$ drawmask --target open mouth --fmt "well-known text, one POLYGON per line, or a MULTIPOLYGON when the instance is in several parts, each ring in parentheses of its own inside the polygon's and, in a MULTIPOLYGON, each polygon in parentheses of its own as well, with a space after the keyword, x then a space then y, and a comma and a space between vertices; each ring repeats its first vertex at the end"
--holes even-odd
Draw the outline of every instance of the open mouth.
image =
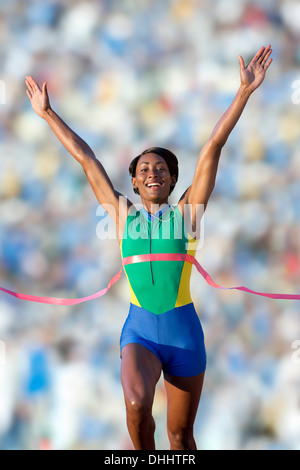
POLYGON ((149 183, 145 185, 150 189, 159 189, 162 185, 162 183, 154 182, 153 183, 149 183))

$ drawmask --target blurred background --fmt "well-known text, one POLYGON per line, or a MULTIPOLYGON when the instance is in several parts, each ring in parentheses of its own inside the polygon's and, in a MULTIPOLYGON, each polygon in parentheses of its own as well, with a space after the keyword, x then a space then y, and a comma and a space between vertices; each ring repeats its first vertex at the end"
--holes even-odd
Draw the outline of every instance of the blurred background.
MULTIPOLYGON (((262 292, 299 293, 300 269, 300 151, 299 130, 300 108, 300 3, 295 0, 236 1, 232 0, 121 0, 0 0, 0 285, 23 293, 61 297, 82 297, 102 289, 121 267, 117 240, 100 237, 97 228, 103 221, 97 202, 80 166, 70 157, 45 124, 32 110, 25 91, 25 75, 32 74, 40 84, 46 79, 53 108, 91 147, 104 165, 116 188, 135 202, 128 173, 129 161, 151 145, 171 148, 180 160, 180 179, 171 199, 174 204, 191 182, 198 154, 216 123, 233 98, 239 86, 239 53, 247 64, 261 45, 272 44, 274 61, 261 88, 251 98, 222 155, 215 189, 205 214, 204 243, 197 257, 216 282, 224 286, 243 285, 262 292)), ((127 433, 120 377, 119 336, 128 311, 129 292, 124 275, 105 297, 72 307, 57 307, 20 301, 1 293, 0 298, 0 340, 5 343, 5 360, 0 361, 0 449, 132 449, 127 433)), ((218 291, 209 287, 196 272, 192 277, 192 293, 205 332, 208 361, 205 386, 195 426, 198 449, 287 449, 300 450, 300 358, 293 346, 300 337, 299 302, 270 300, 236 291, 218 291)), ((157 449, 167 449, 165 392, 162 379, 158 384, 154 407, 157 449)))

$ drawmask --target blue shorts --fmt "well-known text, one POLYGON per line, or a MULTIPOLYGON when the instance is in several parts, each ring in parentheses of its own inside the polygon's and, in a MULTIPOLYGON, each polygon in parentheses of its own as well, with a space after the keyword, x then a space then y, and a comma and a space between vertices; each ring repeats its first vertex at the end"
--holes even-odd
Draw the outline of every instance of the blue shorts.
POLYGON ((206 367, 206 353, 204 341, 204 336, 201 324, 192 302, 181 307, 177 307, 164 313, 157 315, 133 304, 130 304, 130 310, 122 331, 120 341, 120 347, 121 351, 127 344, 134 343, 141 344, 156 355, 162 363, 162 368, 163 372, 173 376, 190 377, 198 375, 205 371, 206 367))

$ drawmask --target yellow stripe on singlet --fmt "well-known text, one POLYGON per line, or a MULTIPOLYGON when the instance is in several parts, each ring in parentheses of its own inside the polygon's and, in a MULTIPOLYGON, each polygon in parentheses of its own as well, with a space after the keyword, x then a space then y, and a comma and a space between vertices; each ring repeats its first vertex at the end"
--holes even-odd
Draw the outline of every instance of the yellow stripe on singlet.
MULTIPOLYGON (((188 262, 185 262, 182 271, 178 292, 177 300, 175 306, 176 307, 184 306, 192 302, 189 285, 190 285, 190 281, 192 266, 192 264, 188 262)), ((188 245, 187 254, 194 256, 195 255, 199 240, 194 240, 188 233, 188 245)))
MULTIPOLYGON (((130 302, 135 305, 141 307, 141 306, 135 294, 133 289, 132 288, 129 278, 125 270, 124 270, 128 283, 129 286, 131 299, 130 302)), ((121 253, 122 259, 123 257, 122 248, 122 244, 123 240, 121 238, 120 247, 121 253)))

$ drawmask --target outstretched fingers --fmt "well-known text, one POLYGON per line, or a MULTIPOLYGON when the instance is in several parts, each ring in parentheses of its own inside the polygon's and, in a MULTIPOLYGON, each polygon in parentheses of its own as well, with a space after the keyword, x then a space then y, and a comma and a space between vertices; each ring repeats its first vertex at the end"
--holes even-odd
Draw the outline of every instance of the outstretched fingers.
POLYGON ((27 88, 26 93, 27 95, 31 102, 32 96, 29 90, 27 88))
POLYGON ((267 69, 268 69, 271 64, 273 60, 271 57, 268 61, 269 62, 267 62, 263 64, 265 72, 267 69))
POLYGON ((32 87, 27 77, 27 75, 25 81, 27 88, 26 93, 27 91, 27 96, 29 93, 31 97, 32 90, 33 92, 32 87))
POLYGON ((262 65, 264 67, 265 67, 267 63, 269 67, 271 61, 268 61, 269 58, 272 52, 271 45, 266 46, 268 47, 261 47, 255 56, 253 60, 253 61, 258 63, 262 65))
POLYGON ((31 82, 30 77, 26 76, 26 80, 25 81, 27 88, 26 92, 28 97, 31 99, 34 92, 34 87, 32 81, 31 82))
POLYGON ((271 46, 268 46, 265 51, 262 59, 261 64, 265 69, 268 68, 272 61, 272 59, 269 59, 272 52, 271 46))
POLYGON ((26 76, 26 80, 25 80, 27 87, 31 94, 31 96, 32 96, 34 92, 39 91, 37 90, 41 91, 40 88, 34 79, 30 76, 26 76))
POLYGON ((259 62, 265 49, 264 47, 261 47, 257 52, 253 59, 253 62, 259 62))

